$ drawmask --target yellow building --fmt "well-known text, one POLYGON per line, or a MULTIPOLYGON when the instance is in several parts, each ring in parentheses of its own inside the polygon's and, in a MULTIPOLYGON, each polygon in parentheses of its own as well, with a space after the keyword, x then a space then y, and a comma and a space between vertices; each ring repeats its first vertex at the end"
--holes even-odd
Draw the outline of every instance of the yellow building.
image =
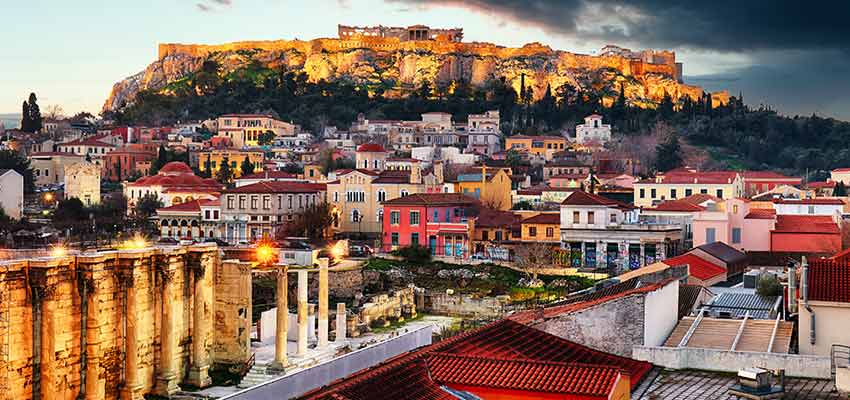
POLYGON ((522 242, 543 242, 560 243, 560 212, 544 212, 528 218, 521 222, 521 234, 519 240, 522 242))
POLYGON ((567 146, 567 142, 566 138, 558 136, 537 136, 515 135, 506 138, 505 147, 506 151, 513 149, 521 152, 525 152, 531 155, 543 156, 547 160, 551 160, 555 153, 566 150, 567 146))
POLYGON ((638 207, 650 207, 663 201, 679 199, 696 194, 707 194, 725 200, 744 196, 744 184, 740 174, 733 171, 698 172, 684 169, 680 169, 657 175, 655 178, 646 179, 634 183, 634 205, 638 207))
POLYGON ((498 210, 508 210, 512 207, 511 186, 511 172, 510 168, 475 168, 479 171, 461 174, 457 176, 454 189, 456 193, 462 193, 470 196, 479 199, 484 206, 498 210))
POLYGON ((217 136, 228 138, 234 148, 251 147, 259 145, 259 139, 261 135, 267 131, 271 131, 277 136, 292 136, 299 132, 298 126, 285 122, 276 120, 271 115, 245 114, 229 114, 223 115, 217 119, 217 136))
POLYGON ((379 172, 361 169, 342 171, 338 171, 337 180, 327 184, 327 196, 334 211, 335 221, 334 228, 339 232, 365 234, 373 236, 381 232, 383 217, 383 202, 416 193, 438 192, 441 185, 433 173, 423 176, 419 168, 415 168, 409 171, 387 171, 379 172))
POLYGON ((223 150, 211 150, 198 153, 198 169, 203 172, 206 171, 208 164, 213 177, 217 174, 226 158, 230 165, 230 169, 233 171, 234 177, 238 177, 242 175, 242 164, 246 158, 254 165, 254 172, 259 172, 263 170, 264 157, 264 153, 260 151, 249 151, 241 150, 225 149, 223 150))

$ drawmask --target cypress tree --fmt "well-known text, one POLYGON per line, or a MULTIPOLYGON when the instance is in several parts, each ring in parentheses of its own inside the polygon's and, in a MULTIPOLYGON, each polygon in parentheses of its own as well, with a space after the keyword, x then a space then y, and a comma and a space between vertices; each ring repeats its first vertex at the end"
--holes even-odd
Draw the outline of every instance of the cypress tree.
POLYGON ((39 107, 37 104, 37 99, 35 93, 30 93, 29 98, 29 109, 30 123, 31 123, 29 132, 37 132, 41 130, 43 125, 43 122, 39 107))
POLYGON ((241 171, 241 175, 248 175, 253 173, 254 171, 254 164, 250 161, 249 157, 246 156, 244 160, 242 162, 240 166, 241 171))
POLYGON ((24 100, 22 107, 21 130, 25 132, 31 132, 31 128, 32 124, 30 114, 30 108, 28 102, 24 100))

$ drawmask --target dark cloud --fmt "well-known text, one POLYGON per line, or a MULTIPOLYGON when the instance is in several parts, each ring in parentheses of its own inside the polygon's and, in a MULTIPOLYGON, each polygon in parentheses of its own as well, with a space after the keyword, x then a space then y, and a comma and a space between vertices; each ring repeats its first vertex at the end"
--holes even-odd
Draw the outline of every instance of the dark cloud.
POLYGON ((439 4, 457 6, 500 15, 524 24, 533 24, 553 33, 585 39, 658 47, 686 48, 723 51, 740 51, 770 49, 789 49, 810 48, 847 50, 850 46, 850 24, 845 21, 850 12, 850 1, 845 0, 822 3, 793 0, 720 0, 712 1, 640 0, 627 2, 620 0, 542 0, 524 1, 502 0, 391 0, 395 2, 432 5, 439 4))

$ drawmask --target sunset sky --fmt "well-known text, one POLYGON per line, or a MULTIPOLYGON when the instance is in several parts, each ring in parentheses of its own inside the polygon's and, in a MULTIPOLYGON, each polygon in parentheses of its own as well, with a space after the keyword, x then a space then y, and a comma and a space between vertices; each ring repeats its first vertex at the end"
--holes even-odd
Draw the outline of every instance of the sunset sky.
POLYGON ((335 37, 337 24, 405 26, 420 23, 435 27, 464 27, 465 41, 486 41, 511 47, 537 41, 561 50, 590 53, 608 42, 635 49, 646 48, 673 49, 684 64, 685 81, 712 90, 727 89, 733 94, 743 91, 747 104, 770 104, 787 115, 816 113, 850 120, 850 25, 840 20, 850 14, 850 2, 838 2, 827 9, 790 1, 716 1, 699 3, 643 0, 624 7, 621 1, 556 0, 525 2, 505 0, 435 1, 413 0, 321 0, 301 1, 265 0, 163 0, 127 1, 83 0, 33 0, 4 3, 0 33, 0 113, 16 113, 31 90, 38 94, 42 108, 58 103, 68 115, 83 110, 98 113, 113 83, 140 71, 156 58, 157 42, 212 43, 247 40, 335 37))

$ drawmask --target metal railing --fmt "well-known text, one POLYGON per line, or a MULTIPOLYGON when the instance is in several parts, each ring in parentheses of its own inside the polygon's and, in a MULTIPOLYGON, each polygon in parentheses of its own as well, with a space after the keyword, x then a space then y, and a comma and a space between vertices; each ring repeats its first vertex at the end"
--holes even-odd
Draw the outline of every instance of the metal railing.
POLYGON ((833 380, 835 380, 836 373, 836 369, 840 367, 850 367, 850 346, 837 344, 832 344, 830 351, 830 369, 831 375, 833 380))
POLYGON ((236 373, 239 377, 240 380, 244 378, 254 365, 256 361, 255 358, 255 353, 252 353, 249 359, 242 364, 236 373))

